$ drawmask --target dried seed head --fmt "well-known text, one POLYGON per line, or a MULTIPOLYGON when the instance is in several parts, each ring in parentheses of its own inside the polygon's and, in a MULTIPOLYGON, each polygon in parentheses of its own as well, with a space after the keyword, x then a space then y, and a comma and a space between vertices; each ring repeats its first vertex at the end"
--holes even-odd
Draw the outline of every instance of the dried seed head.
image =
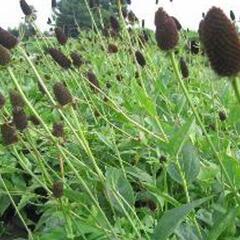
POLYGON ((170 50, 176 47, 179 38, 177 28, 175 23, 172 17, 171 17, 161 8, 159 8, 155 15, 156 34, 155 32, 155 34, 158 45, 160 49, 165 50, 170 50))
POLYGON ((9 64, 9 63, 11 59, 11 55, 9 50, 0 44, 0 65, 4 66, 8 64, 9 64))
POLYGON ((21 131, 22 131, 27 128, 28 124, 28 119, 26 114, 25 113, 23 108, 19 107, 14 107, 12 114, 13 112, 13 122, 17 129, 21 131))
POLYGON ((144 67, 146 65, 146 61, 142 53, 138 50, 135 52, 135 56, 138 64, 142 67, 144 67))
POLYGON ((227 115, 225 111, 221 111, 218 113, 219 117, 219 118, 222 122, 226 120, 227 119, 227 115))
POLYGON ((63 68, 65 69, 69 69, 71 66, 71 61, 59 50, 55 48, 50 48, 49 47, 48 52, 58 65, 59 65, 63 68))
POLYGON ((10 145, 16 143, 18 140, 16 129, 13 125, 12 127, 9 123, 5 123, 1 125, 1 132, 3 140, 4 145, 10 145))
POLYGON ((180 58, 180 67, 183 78, 188 78, 189 76, 189 72, 188 67, 184 59, 182 58, 180 58))
POLYGON ((54 123, 53 126, 52 132, 53 136, 60 138, 60 137, 64 137, 64 127, 63 123, 54 123))
POLYGON ((112 30, 117 33, 120 31, 120 25, 116 17, 112 16, 110 18, 110 22, 112 30))
POLYGON ((4 96, 0 93, 0 109, 2 109, 5 104, 6 101, 4 96))
POLYGON ((172 17, 176 25, 178 31, 180 31, 182 29, 182 25, 180 23, 178 19, 173 16, 172 17))
POLYGON ((204 20, 201 32, 201 38, 203 42, 204 48, 209 59, 212 67, 217 74, 221 76, 229 76, 236 75, 240 70, 240 41, 235 27, 232 23, 223 12, 220 8, 212 7, 208 12, 204 20))
POLYGON ((40 125, 40 120, 34 115, 30 115, 28 118, 28 120, 32 122, 32 124, 36 126, 40 125))
POLYGON ((98 92, 99 92, 100 86, 98 80, 96 76, 92 71, 88 71, 87 76, 88 79, 91 84, 90 83, 90 87, 91 87, 93 91, 98 92))
POLYGON ((109 44, 108 47, 108 52, 111 53, 117 53, 118 51, 118 47, 114 44, 109 44))
POLYGON ((61 27, 56 27, 55 30, 55 34, 57 39, 59 43, 59 44, 64 45, 67 43, 68 38, 61 27))
POLYGON ((232 21, 235 21, 235 15, 233 11, 231 9, 230 12, 230 17, 232 21))
POLYGON ((52 8, 56 8, 57 7, 57 3, 56 0, 52 0, 52 8))
POLYGON ((18 43, 18 40, 14 35, 0 27, 0 44, 5 47, 5 48, 10 49, 14 48, 18 43))
POLYGON ((25 0, 20 0, 20 6, 22 10, 25 15, 26 16, 30 16, 32 13, 32 9, 31 8, 25 0))
POLYGON ((77 53, 73 52, 72 51, 71 55, 70 55, 73 62, 73 65, 78 68, 82 66, 84 63, 84 61, 81 55, 77 53))
POLYGON ((64 194, 64 186, 62 182, 60 181, 56 181, 58 182, 54 182, 52 188, 52 192, 54 197, 57 198, 61 198, 64 194))
POLYGON ((62 106, 66 105, 67 104, 72 103, 73 99, 72 96, 67 88, 65 87, 63 83, 59 82, 57 83, 55 83, 53 87, 53 91, 56 99, 58 103, 62 106))
POLYGON ((25 105, 24 99, 22 97, 17 91, 13 90, 11 90, 9 94, 10 96, 10 101, 13 108, 15 107, 19 107, 23 108, 25 105))

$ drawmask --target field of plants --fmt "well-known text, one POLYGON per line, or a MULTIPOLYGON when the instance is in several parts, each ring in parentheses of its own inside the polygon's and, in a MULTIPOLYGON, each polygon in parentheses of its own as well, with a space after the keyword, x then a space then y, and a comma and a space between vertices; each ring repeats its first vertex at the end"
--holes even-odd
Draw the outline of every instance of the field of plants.
MULTIPOLYGON (((92 13, 96 7, 93 2, 85 0, 92 22, 92 31, 80 31, 78 38, 69 38, 60 27, 56 27, 54 36, 47 36, 40 32, 34 21, 31 8, 25 0, 21 0, 20 5, 26 18, 36 31, 35 37, 22 41, 0 27, 0 199, 0 240, 103 240, 107 239, 138 240, 240 240, 240 153, 239 149, 240 119, 240 97, 238 85, 238 74, 240 70, 240 43, 233 11, 228 18, 218 7, 211 8, 203 17, 198 32, 182 29, 181 24, 161 8, 156 12, 155 19, 156 32, 144 28, 144 21, 139 23, 132 12, 129 16, 118 0, 118 14, 111 16, 103 28, 98 27, 92 13)), ((53 0, 53 11, 56 6, 53 0)))

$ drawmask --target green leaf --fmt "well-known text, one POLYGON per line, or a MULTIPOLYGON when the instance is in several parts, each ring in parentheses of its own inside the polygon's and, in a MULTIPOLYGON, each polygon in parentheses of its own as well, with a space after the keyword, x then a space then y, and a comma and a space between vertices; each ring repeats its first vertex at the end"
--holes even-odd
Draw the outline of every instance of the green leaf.
POLYGON ((238 212, 239 208, 235 208, 229 211, 229 212, 225 214, 216 222, 211 230, 208 235, 207 240, 217 240, 220 235, 225 231, 225 229, 231 225, 235 218, 238 212))
POLYGON ((226 170, 233 183, 235 183, 235 186, 238 186, 239 189, 240 183, 240 166, 239 161, 238 161, 234 158, 225 154, 223 158, 223 163, 226 170))
POLYGON ((135 200, 134 192, 130 184, 126 178, 124 176, 121 170, 117 169, 118 168, 108 167, 106 173, 106 189, 111 202, 114 208, 120 212, 123 213, 122 205, 126 209, 124 210, 129 210, 129 208, 125 202, 120 198, 122 198, 131 206, 133 207, 135 200), (117 196, 116 192, 120 195, 122 196, 117 196))
POLYGON ((181 149, 184 144, 188 138, 190 133, 194 122, 194 118, 191 118, 190 120, 185 123, 182 127, 177 130, 171 138, 168 147, 169 145, 169 149, 172 154, 172 156, 176 156, 181 149))
POLYGON ((39 236, 38 240, 47 240, 52 239, 65 240, 67 239, 66 234, 64 227, 60 227, 60 228, 53 229, 50 233, 45 233, 40 236, 39 236))
POLYGON ((155 240, 166 240, 174 231, 178 225, 178 224, 182 222, 186 216, 188 214, 195 208, 199 206, 210 199, 212 197, 206 197, 208 198, 203 198, 184 205, 180 207, 172 209, 164 213, 154 230, 153 236, 152 239, 155 240))
POLYGON ((187 183, 190 183, 196 179, 200 171, 200 162, 198 154, 196 148, 190 143, 186 143, 182 149, 181 154, 179 158, 179 162, 181 169, 178 168, 176 163, 174 162, 170 163, 167 170, 172 179, 181 184, 182 182, 182 176, 184 176, 187 183))
POLYGON ((134 92, 136 98, 141 107, 149 113, 152 117, 156 117, 157 115, 156 107, 154 102, 153 101, 150 97, 146 95, 142 88, 135 82, 133 82, 133 86, 132 88, 134 92))

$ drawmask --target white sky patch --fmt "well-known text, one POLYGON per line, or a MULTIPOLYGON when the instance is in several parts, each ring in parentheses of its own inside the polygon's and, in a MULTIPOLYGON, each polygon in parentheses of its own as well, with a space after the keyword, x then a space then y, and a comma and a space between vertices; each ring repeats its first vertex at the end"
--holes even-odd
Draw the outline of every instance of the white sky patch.
MULTIPOLYGON (((145 19, 146 26, 150 28, 154 28, 153 20, 154 18, 154 14, 158 7, 163 7, 169 14, 174 16, 180 21, 182 25, 186 28, 197 30, 200 21, 202 16, 202 12, 206 12, 211 6, 217 6, 222 8, 229 17, 230 10, 233 10, 235 14, 237 19, 239 19, 240 11, 240 0, 174 0, 171 2, 168 0, 159 0, 158 6, 155 5, 155 0, 132 0, 132 4, 130 8, 134 11, 136 15, 140 20, 145 19)), ((24 22, 24 16, 20 8, 19 4, 19 0, 0 0, 2 3, 0 10, 0 26, 5 28, 18 26, 20 22, 24 22)), ((37 25, 43 30, 49 29, 46 23, 49 16, 51 16, 51 0, 26 0, 29 4, 34 6, 37 11, 38 18, 37 19, 37 25)))
MULTIPOLYGON (((2 4, 0 8, 0 26, 4 28, 11 27, 16 27, 18 26, 20 22, 24 22, 24 15, 22 12, 20 7, 19 0, 0 0, 1 3, 2 1, 2 4)), ((37 20, 36 22, 40 29, 44 30, 48 30, 47 21, 48 17, 50 17, 52 12, 51 5, 51 0, 26 0, 28 4, 34 6, 34 7, 37 11, 37 20)))
POLYGON ((170 0, 160 0, 158 5, 155 4, 155 0, 132 0, 132 4, 131 8, 135 13, 139 20, 145 19, 146 26, 154 30, 154 14, 159 7, 163 7, 168 14, 177 18, 184 27, 194 30, 198 30, 199 23, 202 18, 202 12, 207 12, 212 6, 216 6, 222 8, 228 17, 231 9, 234 11, 237 20, 239 19, 240 11, 240 0, 174 0, 171 3, 170 0))

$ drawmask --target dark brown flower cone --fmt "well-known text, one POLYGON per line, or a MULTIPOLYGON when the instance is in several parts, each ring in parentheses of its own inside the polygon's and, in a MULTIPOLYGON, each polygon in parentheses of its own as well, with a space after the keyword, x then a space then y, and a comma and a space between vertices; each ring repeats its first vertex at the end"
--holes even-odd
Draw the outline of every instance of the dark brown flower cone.
POLYGON ((88 71, 87 76, 88 79, 91 84, 90 85, 91 89, 95 92, 97 92, 95 93, 99 92, 100 86, 98 80, 96 76, 92 71, 88 71))
POLYGON ((14 48, 18 43, 18 40, 14 35, 0 27, 0 44, 5 47, 5 48, 10 49, 14 48))
POLYGON ((58 65, 65 69, 69 69, 71 66, 71 62, 62 52, 57 49, 53 48, 49 48, 48 51, 51 56, 55 61, 58 65))
POLYGON ((109 44, 108 47, 108 52, 112 54, 113 53, 117 53, 118 51, 118 47, 114 44, 109 44))
POLYGON ((132 24, 133 24, 139 21, 134 12, 133 11, 129 11, 128 14, 127 18, 128 16, 128 21, 132 24))
POLYGON ((128 14, 128 12, 127 8, 122 8, 122 14, 124 18, 126 18, 128 14))
POLYGON ((57 4, 56 0, 52 0, 51 4, 53 9, 57 7, 57 4))
POLYGON ((116 77, 117 81, 121 82, 123 80, 123 76, 121 74, 117 74, 116 77))
POLYGON ((149 40, 149 36, 146 30, 143 30, 141 34, 139 36, 139 44, 142 45, 146 44, 149 40))
POLYGON ((25 113, 23 108, 19 107, 14 107, 13 112, 13 122, 14 124, 18 130, 22 131, 27 128, 28 124, 28 119, 26 114, 25 113))
POLYGON ((13 125, 12 127, 9 123, 5 123, 1 125, 1 132, 4 145, 10 145, 16 143, 17 143, 18 139, 16 129, 13 125))
POLYGON ((69 104, 73 102, 73 100, 72 96, 69 91, 64 85, 63 83, 59 82, 57 83, 55 83, 53 87, 54 94, 57 101, 61 106, 63 106, 67 104, 69 104))
POLYGON ((199 53, 200 49, 199 42, 198 42, 195 40, 191 40, 190 45, 190 47, 191 53, 195 55, 199 53))
POLYGON ((140 51, 137 50, 135 53, 135 56, 138 64, 142 67, 144 67, 146 65, 146 61, 143 55, 140 51))
POLYGON ((187 65, 184 59, 182 57, 180 60, 180 68, 183 78, 188 78, 189 76, 189 70, 187 65))
POLYGON ((227 119, 227 115, 225 111, 221 111, 218 113, 219 117, 219 118, 222 122, 226 120, 227 119))
POLYGON ((155 32, 156 39, 159 47, 159 48, 166 51, 175 48, 178 42, 179 38, 176 24, 172 17, 171 17, 161 8, 159 8, 155 15, 156 34, 155 32))
POLYGON ((1 110, 4 106, 6 101, 4 95, 3 97, 2 93, 0 93, 0 108, 1 110))
POLYGON ((81 55, 77 53, 73 52, 72 51, 71 55, 70 55, 74 66, 78 68, 82 66, 84 63, 84 61, 81 55))
POLYGON ((100 4, 99 0, 89 0, 89 2, 88 0, 89 6, 92 10, 92 8, 96 8, 100 6, 100 4))
POLYGON ((112 30, 117 33, 120 31, 120 25, 116 17, 112 16, 110 18, 110 22, 112 30))
POLYGON ((20 0, 20 6, 22 10, 22 11, 25 15, 26 16, 30 16, 32 13, 32 9, 31 8, 25 0, 20 0))
POLYGON ((23 108, 25 105, 24 99, 22 97, 17 91, 13 90, 11 90, 9 94, 10 96, 10 101, 13 108, 18 107, 19 107, 23 108))
POLYGON ((9 50, 0 44, 0 65, 4 66, 10 63, 11 59, 11 54, 9 50))
POLYGON ((55 30, 55 34, 57 39, 59 43, 59 44, 64 45, 67 43, 68 39, 68 38, 64 32, 62 28, 58 27, 56 27, 55 30))
POLYGON ((64 135, 64 125, 61 123, 54 123, 53 126, 52 132, 53 136, 60 138, 61 136, 63 139, 64 135))
POLYGON ((34 115, 32 115, 28 117, 28 121, 30 121, 33 125, 37 126, 41 124, 39 119, 34 115))
POLYGON ((182 26, 178 19, 173 16, 172 17, 176 25, 178 31, 180 31, 182 28, 182 26))
POLYGON ((56 181, 58 182, 54 182, 52 188, 52 192, 54 197, 57 198, 61 198, 64 194, 64 186, 62 182, 60 181, 56 181))
POLYGON ((236 17, 235 19, 235 15, 233 11, 231 9, 230 12, 230 17, 232 21, 235 21, 236 17))
POLYGON ((232 23, 223 12, 220 8, 212 7, 208 12, 204 20, 204 23, 201 32, 201 38, 203 42, 204 48, 210 61, 211 65, 213 69, 218 75, 223 76, 229 76, 236 75, 240 70, 240 42, 237 31, 232 23))

